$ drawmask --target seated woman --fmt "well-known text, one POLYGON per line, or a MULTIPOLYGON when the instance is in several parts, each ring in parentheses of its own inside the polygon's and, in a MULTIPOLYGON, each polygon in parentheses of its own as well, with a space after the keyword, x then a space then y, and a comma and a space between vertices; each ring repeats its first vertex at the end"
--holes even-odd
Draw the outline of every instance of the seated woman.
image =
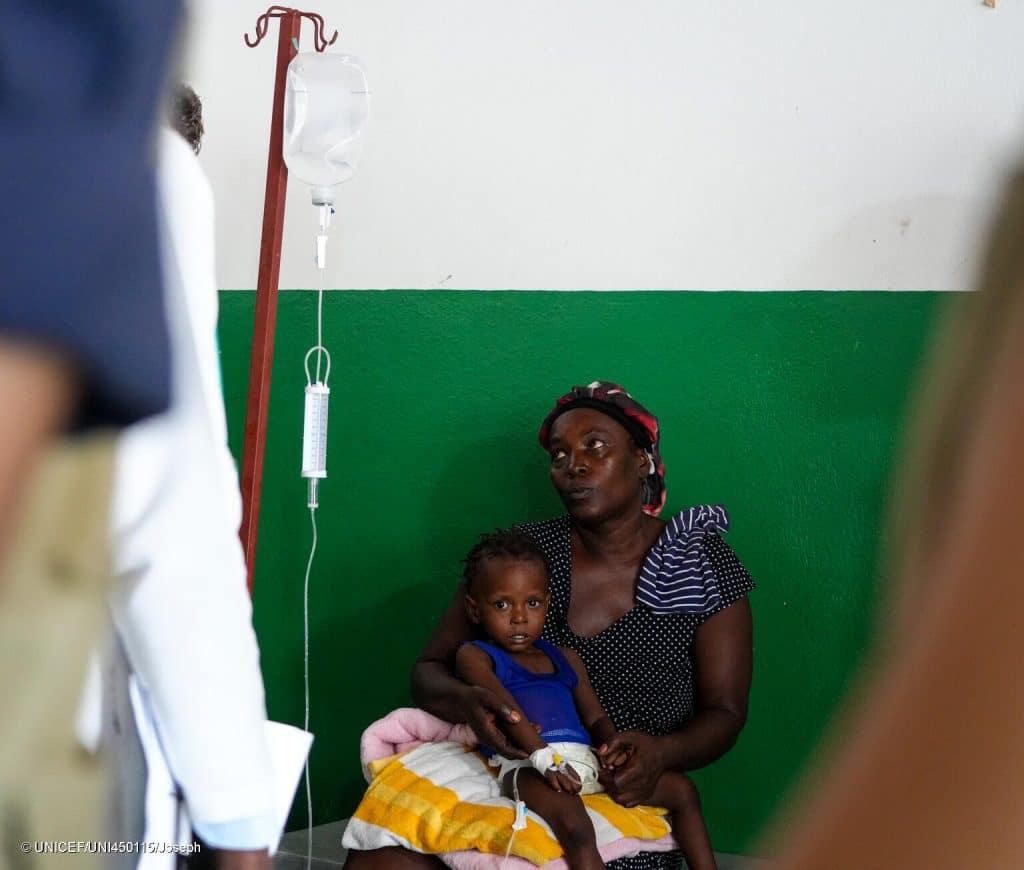
MULTIPOLYGON (((544 550, 551 574, 551 600, 542 637, 558 646, 569 647, 581 657, 597 695, 619 733, 609 742, 609 751, 625 750, 629 761, 600 778, 610 796, 627 807, 650 802, 661 773, 671 770, 685 772, 710 764, 733 746, 745 722, 752 669, 752 618, 746 595, 755 584, 718 532, 727 530, 728 521, 723 508, 691 508, 666 522, 656 518, 666 501, 657 419, 614 383, 596 382, 561 397, 540 428, 540 442, 550 455, 550 478, 568 513, 555 519, 521 526, 544 550)), ((505 757, 525 758, 528 753, 511 742, 500 726, 519 719, 491 690, 465 684, 452 674, 455 655, 461 643, 481 637, 465 613, 465 588, 461 584, 412 671, 412 691, 418 705, 447 721, 468 723, 481 740, 505 757)), ((348 870, 442 867, 438 859, 396 847, 349 854, 348 870)), ((679 852, 642 854, 607 865, 615 870, 668 870, 680 867, 679 852)))

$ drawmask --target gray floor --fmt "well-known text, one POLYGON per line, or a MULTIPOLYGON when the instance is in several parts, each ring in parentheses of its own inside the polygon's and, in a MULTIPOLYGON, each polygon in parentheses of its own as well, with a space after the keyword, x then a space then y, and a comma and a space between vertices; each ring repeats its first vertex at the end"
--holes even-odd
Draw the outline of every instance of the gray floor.
MULTIPOLYGON (((336 870, 345 862, 345 850, 339 845, 347 820, 343 820, 314 827, 312 834, 312 870, 336 870)), ((274 870, 304 870, 306 864, 307 830, 301 830, 285 834, 280 845, 280 849, 274 860, 274 870)), ((717 853, 719 870, 771 870, 771 863, 763 860, 740 856, 717 853)))

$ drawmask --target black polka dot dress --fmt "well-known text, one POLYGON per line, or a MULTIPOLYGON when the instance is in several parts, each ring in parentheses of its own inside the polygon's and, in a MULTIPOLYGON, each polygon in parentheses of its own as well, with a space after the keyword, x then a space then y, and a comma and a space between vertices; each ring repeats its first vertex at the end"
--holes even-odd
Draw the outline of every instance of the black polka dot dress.
MULTIPOLYGON (((637 600, 633 608, 594 637, 577 636, 568 625, 571 579, 570 517, 564 516, 543 522, 523 524, 519 528, 538 542, 548 559, 551 583, 551 600, 542 636, 554 644, 571 648, 580 655, 596 693, 616 728, 660 735, 679 729, 692 715, 694 704, 693 645, 696 630, 707 618, 746 595, 756 585, 733 552, 717 533, 699 535, 709 594, 686 612, 657 612, 649 605, 637 600)), ((618 860, 607 866, 616 870, 675 870, 683 865, 680 852, 643 854, 618 860)), ((650 555, 643 569, 650 569, 653 559, 650 555)))

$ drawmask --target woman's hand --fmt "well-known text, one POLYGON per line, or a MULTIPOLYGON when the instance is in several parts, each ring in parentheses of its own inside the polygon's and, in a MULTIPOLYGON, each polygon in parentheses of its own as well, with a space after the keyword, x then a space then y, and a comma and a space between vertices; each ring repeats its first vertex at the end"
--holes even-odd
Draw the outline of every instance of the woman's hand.
POLYGON ((512 759, 526 759, 530 754, 510 742, 507 736, 500 728, 501 723, 518 724, 522 719, 520 713, 504 703, 491 690, 478 686, 465 686, 459 697, 459 704, 466 722, 471 728, 481 744, 487 745, 500 755, 512 759))
POLYGON ((628 731, 615 734, 596 751, 602 767, 599 773, 599 780, 611 797, 622 806, 632 807, 649 801, 659 778, 666 768, 657 738, 635 731, 628 731))

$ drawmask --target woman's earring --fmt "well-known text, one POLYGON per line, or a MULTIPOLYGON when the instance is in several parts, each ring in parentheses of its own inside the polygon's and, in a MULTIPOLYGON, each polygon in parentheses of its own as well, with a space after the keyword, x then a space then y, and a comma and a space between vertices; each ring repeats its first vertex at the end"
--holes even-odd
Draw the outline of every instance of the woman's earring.
POLYGON ((656 471, 655 463, 652 454, 647 453, 648 461, 648 467, 647 476, 654 475, 656 471))

